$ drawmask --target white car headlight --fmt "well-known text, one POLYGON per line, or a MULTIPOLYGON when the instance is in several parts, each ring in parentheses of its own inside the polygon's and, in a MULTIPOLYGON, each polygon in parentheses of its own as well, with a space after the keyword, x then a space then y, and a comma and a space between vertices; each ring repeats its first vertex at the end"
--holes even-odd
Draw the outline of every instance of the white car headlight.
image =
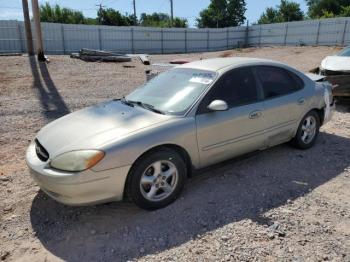
POLYGON ((90 168, 96 165, 104 156, 105 155, 103 151, 95 150, 80 150, 76 151, 73 151, 61 154, 51 160, 50 165, 54 168, 65 171, 82 171, 90 168))

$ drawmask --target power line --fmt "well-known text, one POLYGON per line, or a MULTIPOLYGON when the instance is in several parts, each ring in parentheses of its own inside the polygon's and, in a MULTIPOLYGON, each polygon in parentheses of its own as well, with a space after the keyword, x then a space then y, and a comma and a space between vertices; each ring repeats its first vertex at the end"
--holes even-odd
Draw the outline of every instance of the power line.
MULTIPOLYGON (((22 10, 22 7, 14 7, 4 6, 0 6, 0 9, 13 9, 22 10)), ((84 10, 88 11, 92 10, 96 10, 96 8, 82 8, 76 9, 70 8, 73 10, 81 10, 86 11, 84 10)))
MULTIPOLYGON (((161 10, 165 3, 165 1, 163 0, 157 9, 160 13, 161 11, 161 10)), ((166 0, 166 1, 167 1, 168 0, 166 0)))
POLYGON ((106 5, 108 5, 112 3, 112 2, 116 2, 116 0, 111 0, 103 3, 106 5))
POLYGON ((0 6, 0 8, 7 9, 23 9, 20 7, 14 7, 4 6, 0 6))

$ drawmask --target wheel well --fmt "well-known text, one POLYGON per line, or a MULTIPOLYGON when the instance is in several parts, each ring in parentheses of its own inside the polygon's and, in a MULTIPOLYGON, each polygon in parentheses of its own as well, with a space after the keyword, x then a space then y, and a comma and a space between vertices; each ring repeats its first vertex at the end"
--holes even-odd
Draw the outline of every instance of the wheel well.
POLYGON ((316 108, 310 111, 315 111, 319 116, 320 122, 320 126, 322 126, 324 121, 324 108, 318 109, 316 108))
POLYGON ((172 144, 164 144, 152 148, 143 153, 142 155, 138 157, 138 158, 135 162, 142 157, 147 154, 157 151, 162 148, 165 148, 170 149, 180 154, 180 155, 183 159, 185 162, 187 169, 187 176, 190 176, 192 171, 192 162, 190 157, 187 151, 182 147, 178 145, 172 144))
POLYGON ((127 197, 128 192, 126 192, 130 179, 130 174, 133 167, 137 161, 146 155, 159 150, 160 149, 165 148, 170 149, 178 153, 182 157, 185 162, 187 171, 187 177, 190 177, 192 173, 192 162, 190 157, 188 153, 183 147, 173 144, 164 144, 162 145, 156 146, 148 150, 139 156, 135 161, 129 171, 126 181, 124 189, 124 198, 127 197))

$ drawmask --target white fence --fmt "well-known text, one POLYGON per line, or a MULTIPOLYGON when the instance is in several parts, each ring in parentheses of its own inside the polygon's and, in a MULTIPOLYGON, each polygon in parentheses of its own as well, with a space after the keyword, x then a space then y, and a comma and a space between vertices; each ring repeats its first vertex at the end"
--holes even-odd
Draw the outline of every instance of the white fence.
MULTIPOLYGON (((45 53, 52 54, 65 54, 76 52, 82 48, 89 48, 106 50, 124 53, 178 53, 223 50, 245 45, 254 46, 279 45, 345 45, 350 44, 350 18, 338 18, 334 19, 312 20, 275 24, 234 27, 219 29, 207 29, 159 28, 100 26, 42 23, 45 53)), ((21 21, 0 21, 0 53, 19 52, 26 52, 24 25, 21 21)))
MULTIPOLYGON (((235 27, 220 29, 195 29, 165 28, 131 27, 99 26, 81 25, 46 23, 42 23, 43 39, 46 53, 57 54, 65 54, 78 51, 82 48, 87 48, 107 50, 123 53, 177 53, 207 51, 223 50, 243 45, 246 33, 246 27, 235 27)), ((0 21, 0 52, 26 52, 25 34, 23 22, 15 21, 0 21)), ((33 30, 33 37, 36 35, 33 30)))
POLYGON ((304 21, 262 25, 254 25, 249 27, 248 40, 248 45, 253 46, 280 45, 345 45, 350 44, 350 17, 348 18, 322 19, 323 20, 308 20, 304 21))

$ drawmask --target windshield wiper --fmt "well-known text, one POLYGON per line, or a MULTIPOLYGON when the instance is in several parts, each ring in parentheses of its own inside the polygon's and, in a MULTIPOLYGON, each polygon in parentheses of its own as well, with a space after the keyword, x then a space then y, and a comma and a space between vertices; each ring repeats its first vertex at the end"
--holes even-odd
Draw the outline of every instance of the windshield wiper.
POLYGON ((120 99, 119 99, 122 103, 132 107, 134 107, 134 104, 130 101, 126 100, 126 98, 124 96, 120 99))
POLYGON ((159 114, 165 114, 164 112, 158 109, 154 108, 154 106, 146 103, 141 103, 141 107, 142 105, 143 107, 152 111, 159 114))
POLYGON ((129 103, 135 104, 149 110, 159 114, 165 114, 164 112, 158 109, 157 109, 152 105, 139 101, 125 100, 129 103))

